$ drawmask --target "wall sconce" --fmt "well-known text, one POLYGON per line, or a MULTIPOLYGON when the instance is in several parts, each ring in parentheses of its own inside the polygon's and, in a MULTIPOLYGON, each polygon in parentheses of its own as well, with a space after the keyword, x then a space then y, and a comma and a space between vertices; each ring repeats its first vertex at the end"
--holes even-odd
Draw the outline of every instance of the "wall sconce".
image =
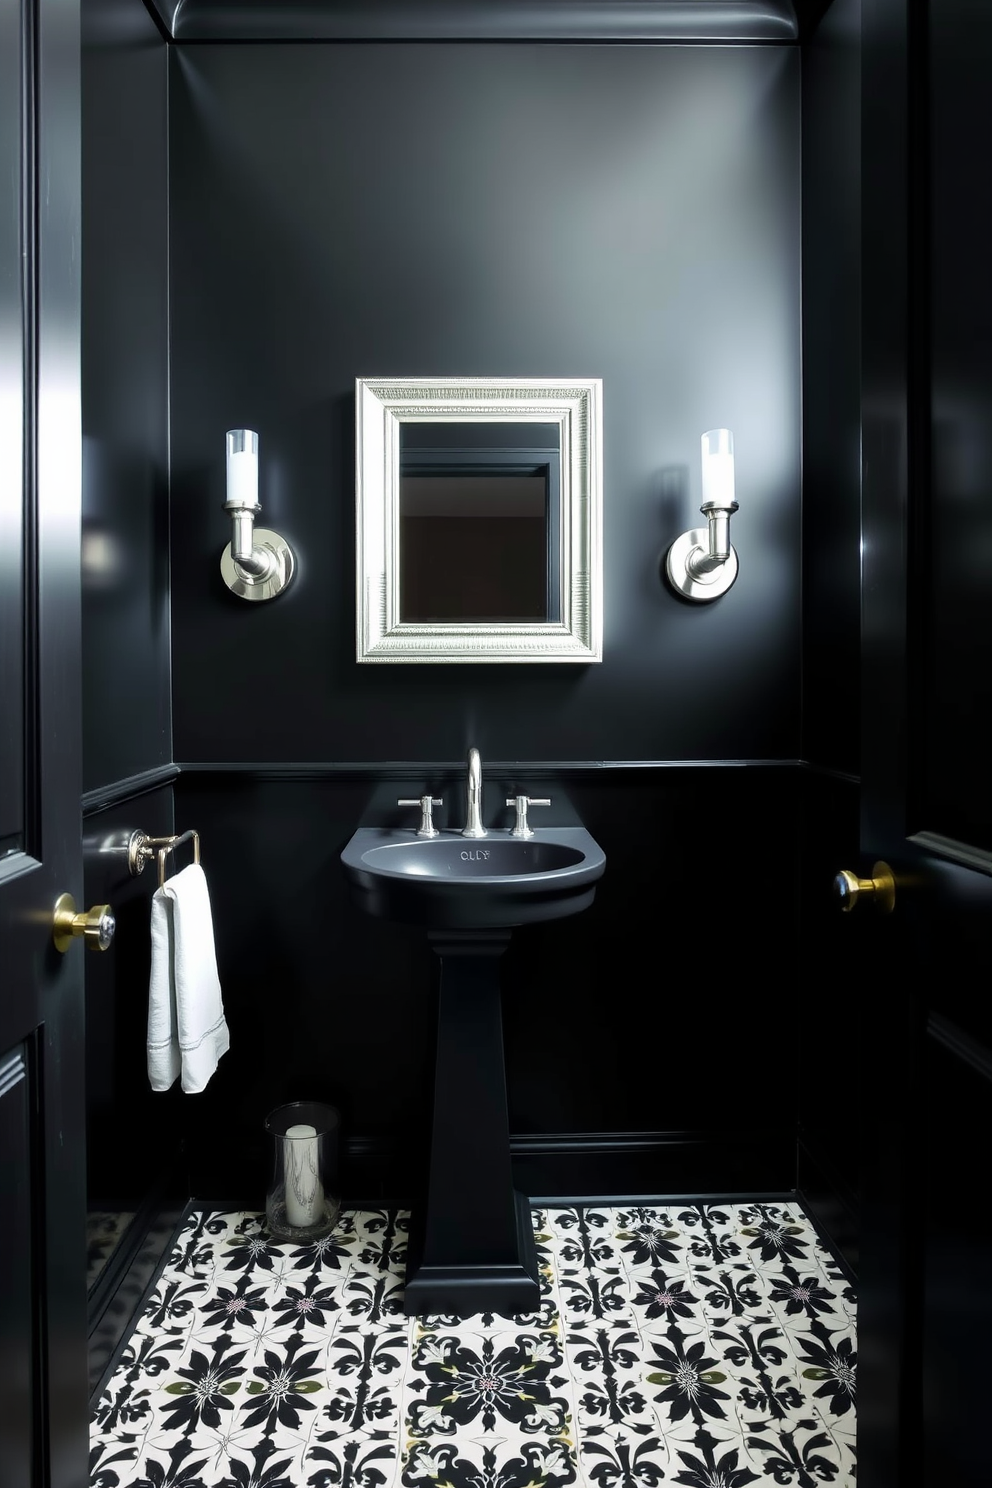
POLYGON ((281 536, 271 530, 254 527, 255 516, 261 510, 258 498, 258 435, 254 430, 238 429, 226 433, 226 482, 227 498, 223 508, 232 515, 233 535, 220 560, 221 573, 228 588, 238 596, 253 601, 267 600, 281 593, 292 580, 296 566, 293 552, 281 536))
POLYGON ((701 602, 710 601, 727 592, 738 575, 738 557, 729 539, 730 516, 739 509, 735 497, 733 435, 729 429, 714 429, 701 436, 703 499, 700 510, 708 519, 708 529, 693 529, 681 535, 669 548, 666 559, 666 574, 674 589, 685 598, 701 602))

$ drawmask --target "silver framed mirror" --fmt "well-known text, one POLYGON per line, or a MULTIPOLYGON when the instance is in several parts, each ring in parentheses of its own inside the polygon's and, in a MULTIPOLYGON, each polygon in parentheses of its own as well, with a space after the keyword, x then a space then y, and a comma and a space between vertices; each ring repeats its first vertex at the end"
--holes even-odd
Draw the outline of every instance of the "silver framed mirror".
POLYGON ((599 662, 602 658, 602 381, 598 379, 360 378, 356 380, 356 604, 357 660, 364 663, 527 662, 599 662))

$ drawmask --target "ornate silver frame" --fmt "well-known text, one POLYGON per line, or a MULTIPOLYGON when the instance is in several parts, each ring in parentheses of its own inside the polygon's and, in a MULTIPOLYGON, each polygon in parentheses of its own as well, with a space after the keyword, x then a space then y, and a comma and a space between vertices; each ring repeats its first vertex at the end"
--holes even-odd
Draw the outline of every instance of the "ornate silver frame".
POLYGON ((602 379, 360 378, 356 380, 356 601, 357 661, 361 663, 600 662, 602 654, 602 379), (402 623, 399 618, 399 531, 400 427, 405 422, 470 422, 474 420, 557 424, 560 430, 561 496, 559 554, 561 622, 514 623, 402 623))

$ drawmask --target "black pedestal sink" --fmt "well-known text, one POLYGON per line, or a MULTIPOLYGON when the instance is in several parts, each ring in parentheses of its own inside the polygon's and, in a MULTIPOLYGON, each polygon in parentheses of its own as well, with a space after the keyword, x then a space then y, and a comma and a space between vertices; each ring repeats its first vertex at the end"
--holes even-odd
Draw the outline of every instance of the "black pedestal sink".
POLYGON ((424 929, 441 962, 437 1057, 429 1187, 425 1213, 415 1217, 406 1275, 407 1314, 447 1313, 462 1317, 485 1311, 507 1316, 535 1309, 539 1295, 537 1264, 528 1201, 512 1187, 502 1035, 499 961, 515 926, 572 915, 589 906, 605 867, 605 853, 582 828, 541 828, 524 840, 497 833, 473 840, 451 831, 429 839, 405 830, 366 828, 356 832, 340 856, 356 902, 368 913, 424 929))

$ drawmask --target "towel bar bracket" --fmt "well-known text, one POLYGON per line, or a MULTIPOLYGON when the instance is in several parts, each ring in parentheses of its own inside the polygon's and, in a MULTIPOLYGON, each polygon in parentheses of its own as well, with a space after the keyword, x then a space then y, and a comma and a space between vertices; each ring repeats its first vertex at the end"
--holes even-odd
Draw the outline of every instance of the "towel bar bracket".
POLYGON ((146 863, 157 856, 158 862, 158 880, 160 888, 164 885, 166 860, 170 852, 188 841, 193 843, 193 861, 198 865, 200 861, 200 842, 198 832, 191 829, 181 834, 155 838, 137 830, 131 833, 127 845, 128 868, 132 876, 138 876, 142 873, 146 863))

